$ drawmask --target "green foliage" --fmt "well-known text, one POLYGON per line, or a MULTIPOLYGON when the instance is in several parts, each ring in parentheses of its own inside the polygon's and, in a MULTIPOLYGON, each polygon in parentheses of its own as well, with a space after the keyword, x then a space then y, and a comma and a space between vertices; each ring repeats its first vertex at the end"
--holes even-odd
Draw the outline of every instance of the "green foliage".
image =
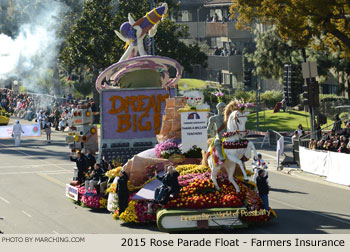
POLYGON ((111 61, 115 61, 119 55, 114 51, 115 47, 115 37, 112 26, 113 18, 111 0, 89 0, 84 2, 83 11, 81 16, 72 27, 71 32, 67 39, 66 44, 61 54, 62 63, 66 66, 66 69, 84 65, 88 67, 92 67, 97 71, 101 68, 108 66, 111 61))
POLYGON ((234 93, 233 98, 238 100, 242 100, 247 103, 247 102, 251 103, 255 103, 256 99, 256 92, 254 90, 250 91, 238 90, 234 93))
POLYGON ((176 24, 172 21, 167 19, 160 23, 157 33, 155 37, 155 46, 157 55, 164 56, 178 60, 181 65, 183 66, 185 71, 190 72, 194 71, 192 65, 201 65, 205 67, 206 65, 207 56, 201 51, 197 43, 188 45, 188 46, 180 40, 189 37, 189 35, 187 26, 176 24))
POLYGON ((191 149, 184 153, 184 156, 187 158, 202 158, 202 150, 195 145, 194 144, 191 149))
POLYGON ((345 120, 349 120, 350 118, 350 113, 348 112, 342 112, 342 114, 341 112, 339 116, 340 118, 343 122, 343 124, 345 120))
MULTIPOLYGON (((201 90, 203 92, 204 96, 204 102, 205 102, 212 106, 213 109, 215 107, 217 103, 219 103, 218 99, 215 95, 219 90, 218 88, 214 88, 211 87, 201 90)), ((223 102, 225 102, 227 104, 234 98, 231 94, 231 90, 223 88, 220 88, 220 90, 223 94, 224 92, 223 102)))
POLYGON ((295 64, 300 64, 302 60, 295 48, 294 48, 287 44, 285 42, 279 35, 275 27, 273 25, 271 28, 263 32, 259 32, 256 28, 254 32, 255 36, 254 40, 256 44, 256 48, 255 52, 247 53, 244 55, 249 62, 253 63, 255 69, 254 73, 263 78, 268 79, 272 78, 278 80, 282 81, 284 70, 284 65, 290 63, 290 59, 295 64))
MULTIPOLYGON (((117 60, 122 55, 122 42, 116 40, 113 30, 113 24, 114 16, 112 0, 86 0, 83 5, 83 10, 80 16, 72 27, 71 31, 66 40, 65 45, 60 55, 61 65, 70 75, 72 71, 81 72, 76 69, 92 69, 93 80, 97 79, 99 72, 117 60)), ((99 104, 99 95, 94 87, 96 81, 91 82, 91 88, 93 91, 94 100, 99 104)))
POLYGON ((329 48, 334 52, 341 51, 341 57, 346 58, 350 58, 350 24, 349 19, 350 9, 350 5, 349 1, 339 0, 294 0, 290 1, 270 0, 259 1, 255 0, 233 0, 230 11, 232 15, 238 19, 236 26, 238 29, 255 27, 257 22, 264 24, 276 25, 278 32, 285 41, 292 40, 294 44, 301 48, 311 45, 316 49, 329 48))
POLYGON ((346 97, 340 96, 333 94, 320 94, 320 102, 335 101, 348 101, 348 99, 346 97))
POLYGON ((266 91, 260 95, 260 101, 266 104, 268 108, 274 108, 275 105, 283 99, 283 93, 280 91, 272 90, 270 91, 266 91))

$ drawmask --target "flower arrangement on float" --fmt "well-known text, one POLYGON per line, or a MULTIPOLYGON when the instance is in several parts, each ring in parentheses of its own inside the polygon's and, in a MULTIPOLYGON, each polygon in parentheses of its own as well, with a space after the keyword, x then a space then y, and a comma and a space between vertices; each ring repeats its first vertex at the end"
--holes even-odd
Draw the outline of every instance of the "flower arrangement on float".
POLYGON ((107 199, 100 195, 96 195, 96 191, 94 188, 94 195, 90 196, 84 195, 86 191, 85 188, 85 186, 77 186, 78 190, 78 200, 76 203, 84 207, 87 207, 97 209, 106 209, 107 207, 107 199))
MULTIPOLYGON (((75 202, 83 207, 87 207, 97 209, 106 209, 107 207, 107 200, 106 195, 108 195, 108 193, 115 193, 116 191, 116 183, 109 183, 106 190, 105 190, 104 194, 97 195, 96 189, 93 190, 94 195, 85 195, 86 191, 84 186, 77 186, 78 190, 78 201, 75 202)), ((118 167, 116 168, 108 171, 104 174, 109 178, 109 181, 118 176, 122 168, 123 167, 118 167)))
POLYGON ((181 151, 178 145, 175 141, 171 140, 167 140, 163 142, 156 145, 155 148, 155 153, 158 159, 159 158, 164 158, 168 159, 171 156, 175 154, 181 154, 181 151))
MULTIPOLYGON (((157 210, 162 208, 169 209, 196 209, 233 207, 231 208, 245 207, 249 210, 259 210, 263 208, 263 203, 257 193, 246 184, 235 178, 236 182, 240 188, 240 193, 236 192, 233 185, 228 181, 227 174, 220 172, 217 176, 217 180, 221 189, 220 191, 216 191, 214 184, 211 179, 211 173, 208 167, 200 165, 180 165, 175 168, 181 174, 178 178, 181 189, 176 198, 171 198, 165 206, 161 206, 157 204, 152 204, 149 210, 149 201, 135 200, 132 199, 136 192, 155 178, 151 178, 142 185, 137 187, 128 185, 129 190, 133 192, 129 199, 129 204, 126 210, 120 216, 118 208, 113 215, 113 219, 119 219, 124 222, 137 223, 141 224, 148 223, 154 223, 156 220, 156 214, 157 210)), ((243 219, 250 223, 262 223, 268 221, 270 217, 265 215, 255 217, 247 216, 243 219)))
POLYGON ((122 167, 120 166, 118 167, 113 169, 106 172, 105 175, 110 179, 112 179, 118 176, 119 176, 120 172, 122 169, 122 167))

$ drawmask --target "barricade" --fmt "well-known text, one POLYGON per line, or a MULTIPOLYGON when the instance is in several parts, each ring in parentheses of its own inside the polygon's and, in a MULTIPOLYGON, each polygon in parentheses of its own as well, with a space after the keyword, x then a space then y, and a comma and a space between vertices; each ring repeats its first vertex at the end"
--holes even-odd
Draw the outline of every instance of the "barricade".
POLYGON ((334 152, 315 150, 311 150, 304 147, 300 147, 300 161, 301 169, 306 172, 317 175, 326 177, 327 181, 343 185, 350 186, 350 170, 348 166, 350 162, 350 155, 348 154, 334 152))

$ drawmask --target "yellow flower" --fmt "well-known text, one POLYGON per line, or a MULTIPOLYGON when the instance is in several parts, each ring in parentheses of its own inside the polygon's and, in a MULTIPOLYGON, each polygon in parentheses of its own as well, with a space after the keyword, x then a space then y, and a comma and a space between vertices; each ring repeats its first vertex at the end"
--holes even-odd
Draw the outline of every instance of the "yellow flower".
POLYGON ((210 170, 208 166, 198 165, 181 165, 177 167, 176 168, 176 169, 179 173, 181 176, 193 173, 204 173, 209 171, 210 170))
POLYGON ((116 193, 116 188, 117 184, 115 183, 113 183, 106 189, 105 194, 112 193, 116 193))
POLYGON ((107 208, 107 199, 103 198, 102 199, 101 198, 99 202, 101 207, 99 207, 103 209, 107 208))
POLYGON ((137 201, 133 200, 134 201, 130 201, 127 208, 126 209, 122 214, 120 214, 119 218, 124 222, 133 222, 138 223, 136 212, 135 205, 136 207, 137 201))
POLYGON ((119 174, 122 169, 122 167, 118 166, 120 167, 118 167, 107 172, 106 171, 106 176, 111 179, 111 178, 115 178, 115 177, 119 176, 119 174))

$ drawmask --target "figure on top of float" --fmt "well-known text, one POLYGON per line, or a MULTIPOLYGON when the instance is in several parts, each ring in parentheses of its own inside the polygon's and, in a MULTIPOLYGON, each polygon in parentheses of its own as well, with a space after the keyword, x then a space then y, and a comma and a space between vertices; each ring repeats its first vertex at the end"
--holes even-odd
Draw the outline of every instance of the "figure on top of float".
POLYGON ((119 62, 130 58, 136 57, 138 53, 141 57, 147 55, 143 43, 143 39, 148 31, 149 36, 151 37, 155 36, 159 22, 165 18, 168 10, 168 6, 167 3, 163 3, 160 7, 155 8, 149 12, 143 17, 135 21, 129 12, 128 17, 128 22, 123 23, 120 28, 120 32, 114 30, 118 37, 126 43, 127 50, 126 51, 119 61, 119 62))
POLYGON ((226 124, 224 118, 224 113, 223 113, 226 106, 227 105, 223 102, 221 102, 216 105, 217 110, 217 114, 209 118, 209 123, 207 129, 209 132, 215 124, 215 126, 216 134, 214 142, 214 146, 215 146, 219 156, 220 161, 223 162, 226 160, 222 152, 222 134, 227 131, 226 124))

